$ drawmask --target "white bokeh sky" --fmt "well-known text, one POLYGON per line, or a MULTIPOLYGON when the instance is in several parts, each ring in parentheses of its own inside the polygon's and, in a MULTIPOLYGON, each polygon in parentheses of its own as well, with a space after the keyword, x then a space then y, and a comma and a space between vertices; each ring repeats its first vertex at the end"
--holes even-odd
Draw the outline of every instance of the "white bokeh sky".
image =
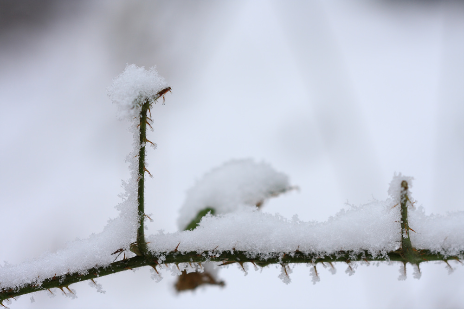
MULTIPOLYGON (((302 189, 270 201, 262 210, 290 218, 296 213, 302 221, 323 221, 344 207, 346 202, 356 204, 387 197, 387 189, 394 172, 415 176, 413 195, 429 214, 464 210, 464 3, 448 1, 332 1, 295 2, 257 1, 243 2, 209 2, 89 1, 56 15, 43 27, 2 29, 0 48, 0 218, 0 261, 17 263, 63 247, 66 242, 100 232, 110 217, 115 217, 122 179, 129 177, 124 158, 130 150, 131 138, 125 124, 116 119, 116 108, 106 96, 106 88, 129 62, 148 67, 155 65, 174 90, 153 111, 155 125, 149 139, 158 143, 157 151, 149 150, 149 169, 155 177, 147 181, 147 212, 153 214, 149 232, 177 230, 176 220, 187 189, 208 170, 233 158, 252 158, 270 163, 275 169, 287 173, 292 183, 302 189)), ((295 267, 290 286, 278 280, 279 269, 265 268, 262 273, 251 271, 247 277, 234 266, 218 274, 227 283, 224 289, 213 287, 177 296, 172 287, 175 278, 166 273, 160 284, 151 280, 148 268, 99 279, 107 294, 98 294, 85 283, 72 285, 80 298, 72 301, 60 295, 50 300, 45 293, 34 294, 35 304, 24 295, 11 308, 152 308, 283 308, 386 308, 397 307, 426 308, 464 308, 464 269, 460 266, 450 277, 443 265, 423 265, 423 278, 397 281, 399 265, 360 266, 353 277, 344 273, 346 265, 339 265, 336 276, 321 268, 321 282, 313 286, 306 266, 295 267)))

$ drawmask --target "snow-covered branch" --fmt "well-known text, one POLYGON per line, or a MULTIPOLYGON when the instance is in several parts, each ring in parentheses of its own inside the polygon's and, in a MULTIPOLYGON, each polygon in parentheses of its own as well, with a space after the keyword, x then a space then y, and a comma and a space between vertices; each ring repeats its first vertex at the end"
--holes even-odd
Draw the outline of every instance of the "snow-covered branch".
MULTIPOLYGON (((66 295, 74 297, 76 292, 68 286, 87 279, 96 286, 95 278, 145 266, 152 266, 154 279, 160 280, 163 269, 182 276, 236 263, 245 273, 249 262, 259 268, 271 264, 280 264, 282 268, 281 279, 288 284, 291 263, 307 263, 312 267, 313 283, 318 281, 317 264, 335 269, 333 263, 345 263, 349 274, 353 274, 357 262, 364 263, 384 261, 413 265, 418 275, 420 263, 431 261, 459 261, 464 258, 464 211, 445 216, 425 215, 423 207, 416 207, 411 194, 412 178, 396 174, 390 184, 388 199, 342 210, 324 222, 303 222, 295 215, 291 220, 277 215, 262 213, 260 209, 267 199, 295 189, 289 182, 288 177, 265 163, 257 163, 250 159, 230 161, 206 174, 188 193, 178 221, 180 232, 144 236, 144 203, 145 173, 150 174, 145 165, 146 143, 155 146, 147 137, 146 130, 152 124, 150 108, 171 89, 154 69, 146 70, 130 64, 109 89, 109 96, 119 107, 121 117, 129 120, 134 139, 133 149, 128 158, 131 177, 124 185, 123 202, 116 206, 120 213, 116 219, 111 220, 101 233, 84 240, 74 241, 61 250, 18 265, 6 265, 0 267, 0 304, 11 298, 38 291, 58 288, 66 295)), ((204 283, 220 284, 209 273, 203 277, 204 283)))

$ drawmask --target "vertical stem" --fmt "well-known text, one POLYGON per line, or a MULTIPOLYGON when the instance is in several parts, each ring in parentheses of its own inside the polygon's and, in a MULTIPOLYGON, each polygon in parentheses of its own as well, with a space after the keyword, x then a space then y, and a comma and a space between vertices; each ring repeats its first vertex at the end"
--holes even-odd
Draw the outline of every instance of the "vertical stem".
POLYGON ((140 144, 141 146, 139 151, 138 190, 138 211, 139 223, 137 233, 137 246, 142 256, 147 252, 147 248, 144 233, 144 219, 145 215, 144 208, 144 185, 145 163, 145 155, 146 133, 147 112, 150 104, 147 98, 142 107, 140 117, 140 144))
POLYGON ((415 261, 415 256, 410 238, 409 230, 410 231, 408 220, 408 213, 407 206, 409 199, 407 194, 408 190, 408 183, 404 179, 401 183, 402 188, 400 200, 401 208, 401 231, 402 247, 402 251, 407 260, 412 263, 415 261))

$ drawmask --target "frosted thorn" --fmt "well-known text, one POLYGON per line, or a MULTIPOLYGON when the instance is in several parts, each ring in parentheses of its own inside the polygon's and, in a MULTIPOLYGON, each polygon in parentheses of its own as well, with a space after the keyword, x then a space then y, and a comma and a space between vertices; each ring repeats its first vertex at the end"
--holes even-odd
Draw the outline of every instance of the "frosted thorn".
MULTIPOLYGON (((153 131, 153 128, 149 122, 147 120, 146 123, 153 131)), ((148 117, 147 116, 147 118, 148 118, 148 117)))
POLYGON ((245 263, 242 262, 238 262, 245 273, 247 273, 245 269, 243 264, 245 263))
POLYGON ((149 105, 148 110, 151 118, 151 110, 149 105))
POLYGON ((64 292, 63 287, 57 287, 62 291, 63 295, 66 295, 65 290, 64 292))
POLYGON ((155 271, 159 276, 159 273, 156 268, 156 265, 150 265, 155 271))
POLYGON ((286 276, 289 277, 288 274, 286 267, 286 264, 285 266, 282 262, 281 265, 284 271, 286 276))
POLYGON ((75 294, 73 292, 69 287, 70 286, 65 286, 65 287, 71 294, 75 294))
POLYGON ((151 217, 146 214, 143 215, 146 217, 151 221, 149 222, 152 222, 154 221, 151 217))
POLYGON ((180 244, 180 241, 179 244, 178 244, 173 252, 178 252, 178 248, 180 244))
POLYGON ((95 284, 96 286, 96 281, 95 283, 94 279, 89 279, 95 284))
POLYGON ((398 203, 394 205, 391 209, 392 209, 399 205, 399 203, 398 203))
POLYGON ((54 294, 50 289, 46 289, 51 293, 49 294, 54 295, 54 294))

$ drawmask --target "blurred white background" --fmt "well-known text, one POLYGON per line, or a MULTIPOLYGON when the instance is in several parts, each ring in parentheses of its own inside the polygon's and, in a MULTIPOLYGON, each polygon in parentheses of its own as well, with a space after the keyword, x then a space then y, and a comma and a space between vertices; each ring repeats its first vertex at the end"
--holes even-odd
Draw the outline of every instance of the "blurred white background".
MULTIPOLYGON (((415 177, 413 196, 428 214, 464 211, 464 2, 460 1, 331 0, 295 1, 63 1, 1 0, 0 5, 0 260, 15 264, 61 248, 66 242, 100 232, 109 218, 116 217, 122 180, 129 176, 124 160, 132 144, 125 123, 117 120, 116 109, 106 96, 106 88, 128 63, 149 67, 156 65, 174 91, 152 110, 155 124, 149 139, 158 143, 157 151, 149 150, 149 169, 155 178, 147 180, 147 212, 153 214, 149 234, 161 229, 171 233, 177 230, 176 220, 186 192, 204 173, 230 159, 249 158, 263 160, 290 176, 292 183, 302 189, 270 201, 262 210, 289 218, 296 214, 304 221, 324 221, 349 204, 360 204, 376 199, 386 199, 389 183, 395 171, 415 177)), ((286 286, 277 277, 280 270, 273 267, 244 276, 236 266, 221 271, 219 277, 226 281, 226 288, 212 287, 176 296, 173 287, 175 278, 166 272, 160 284, 151 280, 148 267, 99 279, 107 293, 99 294, 85 282, 73 285, 79 299, 71 300, 59 295, 51 300, 44 292, 34 294, 35 304, 27 294, 12 304, 12 308, 388 308, 464 308, 464 268, 460 265, 450 277, 443 263, 422 265, 423 278, 398 281, 399 265, 360 266, 353 277, 343 273, 347 265, 338 265, 336 276, 321 268, 321 282, 313 286, 307 266, 297 266, 291 276, 292 283, 286 286)))

